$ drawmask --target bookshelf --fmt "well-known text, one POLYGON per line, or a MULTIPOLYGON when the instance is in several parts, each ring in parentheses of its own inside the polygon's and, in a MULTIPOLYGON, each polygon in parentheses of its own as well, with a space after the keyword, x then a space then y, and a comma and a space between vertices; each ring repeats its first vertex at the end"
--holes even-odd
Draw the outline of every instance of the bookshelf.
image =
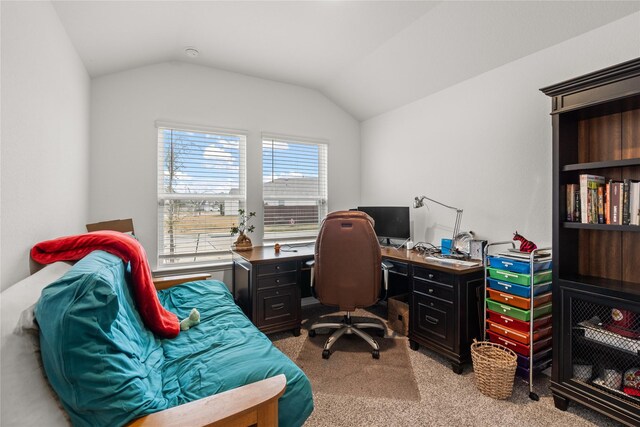
POLYGON ((624 391, 624 382, 618 386, 614 381, 603 387, 604 378, 614 378, 634 367, 640 368, 640 353, 630 354, 624 347, 640 343, 640 226, 567 222, 566 184, 579 183, 579 175, 585 173, 604 176, 606 180, 640 180, 640 57, 627 62, 541 89, 547 95, 551 97, 553 140, 553 341, 554 350, 551 389, 556 407, 565 411, 570 402, 576 402, 608 415, 618 421, 628 425, 640 425, 640 397, 624 391), (588 366, 593 374, 588 378, 577 374, 576 366, 588 366))

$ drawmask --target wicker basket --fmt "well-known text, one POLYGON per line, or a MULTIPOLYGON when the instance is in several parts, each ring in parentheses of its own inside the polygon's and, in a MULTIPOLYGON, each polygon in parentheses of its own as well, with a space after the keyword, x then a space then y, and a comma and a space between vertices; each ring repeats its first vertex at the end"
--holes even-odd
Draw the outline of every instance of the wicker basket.
POLYGON ((475 340, 471 347, 471 353, 477 386, 481 393, 496 399, 507 399, 512 393, 515 374, 517 366, 517 356, 515 352, 499 344, 484 341, 479 343, 475 340))

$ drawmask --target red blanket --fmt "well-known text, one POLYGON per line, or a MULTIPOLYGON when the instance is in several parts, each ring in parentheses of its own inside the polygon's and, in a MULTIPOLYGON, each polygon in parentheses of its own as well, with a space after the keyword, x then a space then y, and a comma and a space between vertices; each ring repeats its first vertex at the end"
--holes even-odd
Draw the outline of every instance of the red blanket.
POLYGON ((63 237, 38 243, 31 249, 31 256, 34 261, 43 264, 48 264, 59 261, 72 261, 79 260, 95 250, 102 250, 117 256, 125 262, 130 262, 131 266, 135 301, 145 325, 160 338, 174 338, 179 334, 180 330, 179 320, 175 314, 168 311, 160 304, 152 278, 150 269, 144 249, 136 239, 126 234, 113 231, 97 231, 79 235, 63 237))

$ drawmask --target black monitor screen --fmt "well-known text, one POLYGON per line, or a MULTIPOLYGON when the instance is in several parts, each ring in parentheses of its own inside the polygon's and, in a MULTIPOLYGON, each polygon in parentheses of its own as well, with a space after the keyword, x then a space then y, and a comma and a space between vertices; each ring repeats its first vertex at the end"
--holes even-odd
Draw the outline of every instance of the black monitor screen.
POLYGON ((376 207, 358 207, 358 210, 366 213, 374 219, 375 223, 374 229, 379 238, 396 239, 410 239, 410 220, 409 207, 400 207, 378 206, 376 207))

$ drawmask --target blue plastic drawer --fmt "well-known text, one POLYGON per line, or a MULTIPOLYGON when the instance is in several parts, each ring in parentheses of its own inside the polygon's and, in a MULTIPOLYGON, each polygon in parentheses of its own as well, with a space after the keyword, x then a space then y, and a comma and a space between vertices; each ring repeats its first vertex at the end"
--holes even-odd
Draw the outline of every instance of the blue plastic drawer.
MULTIPOLYGON (((502 281, 492 278, 488 278, 488 287, 492 289, 512 294, 518 296, 526 298, 530 298, 530 287, 502 281)), ((550 291, 552 286, 552 282, 547 282, 534 285, 534 296, 550 291)))
MULTIPOLYGON (((489 256, 488 259, 490 267, 513 272, 530 274, 530 269, 529 262, 514 260, 513 259, 495 256, 489 256)), ((552 261, 548 260, 549 261, 534 262, 534 272, 551 269, 552 261)))

